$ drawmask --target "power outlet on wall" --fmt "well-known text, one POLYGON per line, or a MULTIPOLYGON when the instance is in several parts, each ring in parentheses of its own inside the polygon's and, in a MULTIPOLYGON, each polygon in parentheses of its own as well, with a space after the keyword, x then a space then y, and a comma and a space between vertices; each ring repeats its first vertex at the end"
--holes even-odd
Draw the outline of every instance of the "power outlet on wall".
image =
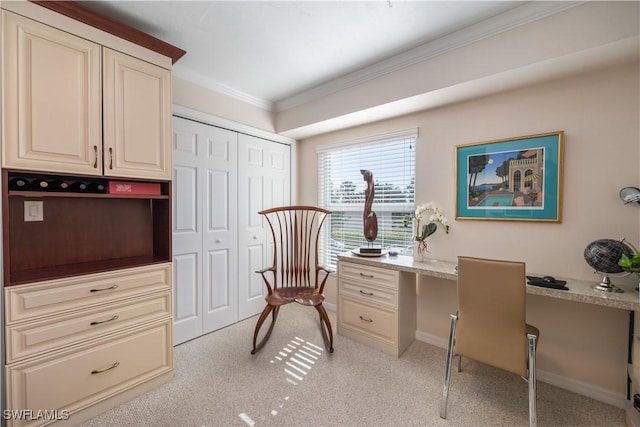
POLYGON ((43 201, 24 201, 24 221, 27 222, 39 221, 43 221, 43 201))

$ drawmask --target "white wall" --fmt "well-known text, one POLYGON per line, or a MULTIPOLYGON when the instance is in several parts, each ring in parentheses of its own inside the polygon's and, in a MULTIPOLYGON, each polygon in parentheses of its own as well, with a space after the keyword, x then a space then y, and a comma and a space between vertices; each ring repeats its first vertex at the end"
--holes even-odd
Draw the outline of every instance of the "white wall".
MULTIPOLYGON (((617 195, 623 186, 640 186, 638 168, 640 157, 640 104, 639 69, 637 61, 574 76, 346 130, 309 138, 298 144, 298 169, 306 172, 299 182, 298 198, 302 204, 317 204, 316 147, 410 127, 419 127, 419 135, 416 152, 416 202, 435 201, 453 220, 455 205, 455 182, 454 167, 455 145, 563 130, 565 135, 562 223, 452 220, 450 235, 436 233, 430 245, 433 258, 453 260, 460 254, 526 261, 528 271, 587 280, 598 280, 582 257, 585 246, 594 239, 627 237, 633 244, 640 247, 640 205, 623 205, 617 195)), ((594 388, 596 394, 608 395, 615 400, 625 395, 626 381, 628 312, 532 296, 527 302, 528 320, 541 330, 538 367, 543 372, 574 381, 579 385, 594 388)), ((455 311, 455 288, 449 281, 421 277, 418 286, 418 334, 433 340, 445 339, 448 327, 448 315, 455 311)), ((326 288, 329 302, 335 303, 335 279, 326 288)))

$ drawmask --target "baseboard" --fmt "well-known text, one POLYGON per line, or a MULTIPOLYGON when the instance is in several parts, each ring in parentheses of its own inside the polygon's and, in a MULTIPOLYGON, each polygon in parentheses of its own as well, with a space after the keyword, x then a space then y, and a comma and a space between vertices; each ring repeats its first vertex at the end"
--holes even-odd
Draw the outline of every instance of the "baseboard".
MULTIPOLYGON (((562 388, 616 407, 624 409, 627 407, 627 401, 624 394, 618 393, 580 381, 574 379, 538 369, 537 372, 538 380, 557 387, 562 388)), ((448 344, 447 339, 420 331, 416 331, 416 339, 431 345, 441 348, 446 348, 448 344)))

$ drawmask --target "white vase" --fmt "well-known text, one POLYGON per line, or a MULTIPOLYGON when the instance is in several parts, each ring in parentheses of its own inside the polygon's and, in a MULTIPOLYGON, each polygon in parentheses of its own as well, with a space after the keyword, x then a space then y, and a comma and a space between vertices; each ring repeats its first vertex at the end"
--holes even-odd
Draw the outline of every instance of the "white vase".
POLYGON ((426 261, 428 258, 428 250, 426 241, 414 241, 412 245, 412 255, 414 261, 426 261))

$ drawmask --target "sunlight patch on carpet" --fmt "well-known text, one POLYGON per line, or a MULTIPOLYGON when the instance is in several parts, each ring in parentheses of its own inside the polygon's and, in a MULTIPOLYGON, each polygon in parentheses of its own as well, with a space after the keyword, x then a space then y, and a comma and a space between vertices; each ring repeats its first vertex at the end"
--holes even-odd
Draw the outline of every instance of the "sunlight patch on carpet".
POLYGON ((255 425, 255 421, 251 419, 248 415, 244 413, 240 413, 239 416, 248 426, 252 427, 255 425))
MULTIPOLYGON (((282 368, 286 374, 285 379, 289 384, 296 386, 304 380, 305 376, 309 373, 324 350, 324 348, 298 337, 295 337, 275 354, 269 363, 273 364, 282 362, 286 365, 282 368)), ((255 426, 255 421, 244 412, 238 415, 245 423, 251 427, 255 426)), ((279 411, 273 408, 269 414, 274 417, 278 415, 279 411)), ((284 406, 283 402, 277 407, 281 410, 284 406)), ((289 400, 289 396, 285 396, 284 401, 289 400)))

